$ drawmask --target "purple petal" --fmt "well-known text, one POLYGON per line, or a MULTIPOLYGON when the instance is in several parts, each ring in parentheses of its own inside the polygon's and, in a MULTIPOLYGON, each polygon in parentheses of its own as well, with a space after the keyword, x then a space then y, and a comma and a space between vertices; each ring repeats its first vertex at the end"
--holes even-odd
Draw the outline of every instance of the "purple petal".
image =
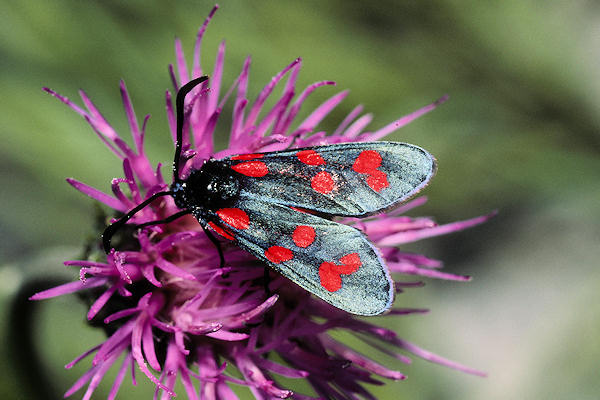
POLYGON ((388 315, 401 315, 420 314, 424 314, 429 313, 430 309, 410 308, 395 308, 390 310, 387 314, 388 315))
POLYGON ((161 282, 157 279, 154 273, 154 266, 152 265, 148 265, 141 268, 141 271, 144 277, 147 280, 152 284, 157 287, 162 287, 162 286, 161 282))
POLYGON ((404 274, 409 275, 415 275, 427 277, 441 279, 459 281, 470 281, 471 277, 442 272, 437 270, 418 268, 414 264, 402 262, 388 262, 388 267, 391 272, 395 272, 404 274))
POLYGON ((125 212, 126 208, 121 201, 92 187, 87 185, 72 178, 67 178, 66 181, 76 189, 86 195, 118 211, 125 212))
POLYGON ((70 369, 80 361, 89 355, 97 350, 100 346, 101 345, 97 345, 78 356, 73 360, 65 366, 65 369, 70 369))
POLYGON ((88 321, 92 320, 116 291, 117 287, 115 284, 103 292, 94 302, 90 308, 88 312, 87 317, 88 321))
POLYGON ((98 130, 103 135, 108 139, 113 141, 119 137, 117 133, 98 110, 94 104, 84 91, 80 89, 79 94, 86 107, 89 111, 89 115, 91 122, 98 130))
POLYGON ((141 198, 139 189, 136 183, 130 160, 127 158, 123 160, 123 169, 125 176, 127 184, 128 182, 130 192, 131 192, 132 199, 134 203, 138 204, 142 202, 142 198, 141 198))
POLYGON ((356 138, 362 131, 372 120, 372 114, 365 114, 353 123, 348 128, 343 134, 344 137, 349 138, 356 138))
POLYGON ((336 136, 341 135, 349 124, 361 113, 363 109, 363 105, 359 105, 353 109, 344 119, 338 126, 334 132, 333 132, 332 136, 336 136))
POLYGON ((112 144, 107 138, 98 128, 94 122, 87 116, 84 117, 86 121, 91 127, 96 134, 100 139, 118 158, 123 159, 125 156, 123 152, 112 144))
POLYGON ((304 378, 310 375, 307 371, 300 370, 288 367, 278 363, 269 360, 265 358, 258 358, 255 360, 257 365, 263 368, 271 371, 279 375, 291 378, 304 378))
POLYGON ((209 23, 220 6, 215 5, 199 30, 197 34, 197 38, 195 44, 193 58, 193 77, 199 77, 202 75, 201 62, 201 45, 204 34, 209 23))
POLYGON ((130 320, 118 329, 102 344, 92 362, 93 365, 97 365, 109 357, 111 353, 113 353, 121 349, 125 349, 129 345, 131 333, 136 322, 135 320, 130 320))
POLYGON ((249 321, 261 314, 265 312, 274 305, 277 301, 279 297, 278 295, 273 295, 264 302, 250 311, 242 314, 234 318, 229 321, 229 326, 233 327, 236 326, 240 326, 244 323, 249 321))
POLYGON ((296 101, 292 106, 289 111, 286 117, 281 124, 275 126, 274 132, 278 133, 282 133, 287 132, 290 126, 297 115, 302 105, 308 96, 315 90, 319 87, 326 85, 331 85, 335 86, 337 84, 333 81, 321 81, 308 86, 300 95, 296 101))
POLYGON ((425 238, 442 235, 466 229, 480 224, 497 215, 497 210, 489 214, 471 219, 447 224, 425 229, 397 233, 389 236, 379 241, 379 246, 395 246, 420 240, 425 238))
POLYGON ((323 119, 350 93, 346 90, 341 92, 327 100, 322 104, 305 119, 299 126, 296 130, 297 131, 301 130, 312 131, 319 122, 323 119))
POLYGON ((120 355, 116 354, 111 357, 103 362, 96 371, 92 377, 89 384, 85 394, 82 398, 82 400, 89 400, 101 381, 104 376, 108 371, 120 355))
POLYGON ((51 89, 47 87, 43 87, 42 90, 50 94, 54 97, 58 99, 72 109, 77 113, 83 117, 87 116, 88 114, 83 109, 78 106, 65 96, 63 96, 59 94, 51 89))
POLYGON ((443 264, 441 261, 429 258, 425 256, 418 254, 399 252, 397 256, 400 260, 405 261, 412 263, 416 265, 420 265, 429 268, 441 268, 443 264))
POLYGON ((392 342, 397 346, 408 351, 417 356, 428 361, 438 364, 446 366, 450 368, 474 375, 485 377, 488 375, 484 372, 468 367, 456 362, 447 359, 432 353, 421 348, 407 341, 397 338, 392 342))
POLYGON ((274 124, 284 113, 288 104, 294 96, 294 92, 288 92, 283 95, 264 118, 262 120, 256 128, 254 132, 254 136, 265 136, 266 133, 270 125, 274 124))
POLYGON ((131 337, 131 353, 137 364, 139 369, 158 387, 167 392, 172 396, 174 396, 174 392, 169 388, 161 383, 152 373, 148 368, 144 358, 142 354, 142 347, 141 347, 143 327, 143 319, 140 319, 133 327, 131 337))
POLYGON ((210 116, 204 127, 202 131, 202 135, 198 138, 196 138, 196 142, 202 151, 198 151, 198 157, 204 159, 210 158, 210 154, 214 152, 213 134, 220 115, 221 111, 220 109, 216 109, 214 113, 210 116))
MULTIPOLYGON (((204 335, 212 332, 216 332, 222 329, 223 325, 221 323, 213 322, 212 323, 200 324, 193 325, 188 327, 186 331, 187 333, 195 335, 204 335)), ((181 343, 182 353, 184 349, 186 354, 190 352, 185 349, 182 335, 181 343)))
POLYGON ((198 394, 196 389, 194 385, 191 381, 187 368, 182 368, 179 370, 180 374, 179 375, 182 382, 187 395, 188 400, 199 400, 198 394))
POLYGON ((381 139, 389 134, 413 121, 415 119, 431 111, 441 104, 447 100, 449 96, 446 95, 432 103, 416 111, 401 118, 370 134, 369 139, 373 141, 381 139))
POLYGON ((70 396, 76 392, 85 385, 86 382, 89 381, 99 368, 99 366, 94 366, 88 370, 65 392, 64 396, 65 398, 70 396))
POLYGON ((186 64, 186 62, 180 39, 176 37, 175 42, 175 49, 176 63, 178 71, 179 77, 179 81, 182 85, 186 83, 190 80, 186 64))
POLYGON ((174 70, 174 66, 171 64, 170 63, 168 67, 169 75, 170 79, 174 89, 176 91, 178 90, 180 85, 179 84, 174 70))
POLYGON ((161 258, 156 260, 156 266, 160 269, 173 275, 186 279, 195 281, 196 280, 195 276, 181 268, 177 267, 176 265, 161 258))
POLYGON ((427 196, 421 196, 411 200, 389 212, 388 211, 388 215, 393 215, 391 216, 403 214, 412 209, 420 206, 425 204, 428 200, 427 196))
POLYGON ((135 307, 133 308, 129 308, 118 311, 108 316, 104 319, 104 324, 108 324, 118 319, 126 317, 140 312, 140 311, 139 307, 135 307))
POLYGON ((154 344, 154 337, 152 331, 152 327, 150 324, 146 324, 143 329, 142 342, 143 349, 146 359, 151 367, 157 371, 161 371, 161 366, 156 356, 154 344))
POLYGON ((127 353, 123 360, 122 364, 115 378, 114 382, 108 395, 107 400, 113 400, 115 399, 123 380, 126 373, 129 365, 132 359, 129 353, 127 353))
MULTIPOLYGON (((168 343, 167 355, 163 371, 161 375, 160 380, 163 384, 171 390, 174 388, 176 380, 180 365, 181 364, 179 360, 180 354, 174 345, 172 341, 168 343)), ((167 393, 163 392, 161 396, 161 400, 171 400, 171 396, 167 393)), ((157 387, 154 394, 154 400, 158 399, 158 395, 161 389, 157 387)))
POLYGON ((169 126, 171 132, 172 138, 173 143, 176 143, 177 139, 176 120, 175 112, 173 107, 171 93, 166 90, 165 95, 167 118, 169 126))
POLYGON ((111 183, 111 188, 113 193, 116 197, 121 203, 124 208, 123 212, 129 208, 133 208, 137 205, 128 198, 125 195, 120 188, 119 183, 128 183, 128 180, 123 178, 114 178, 111 183))
POLYGON ((126 113, 127 118, 131 132, 138 154, 143 154, 143 143, 142 134, 140 130, 132 103, 128 93, 127 89, 123 80, 120 80, 120 91, 124 108, 126 113))
POLYGON ((239 147, 239 143, 238 139, 244 130, 244 111, 248 101, 246 97, 248 82, 249 70, 251 62, 251 58, 247 56, 242 71, 238 79, 238 90, 234 106, 233 119, 230 137, 230 148, 234 148, 239 147))
POLYGON ((380 376, 395 380, 403 380, 407 377, 398 371, 391 370, 386 368, 380 364, 363 356, 346 346, 332 339, 328 336, 322 336, 321 340, 325 346, 344 358, 350 361, 354 364, 380 376))
POLYGON ((211 91, 209 94, 207 112, 209 115, 213 113, 217 107, 219 96, 223 71, 225 51, 225 41, 222 41, 219 46, 215 63, 212 76, 210 78, 211 82, 210 83, 211 91))
POLYGON ((212 338, 225 341, 239 341, 247 339, 250 335, 243 333, 230 332, 222 329, 220 330, 215 332, 207 333, 206 336, 212 337, 212 338))
POLYGON ((266 100, 272 92, 275 87, 287 72, 293 68, 297 64, 301 62, 301 58, 298 58, 287 66, 275 76, 271 80, 263 89, 259 94, 255 102, 249 113, 248 117, 245 122, 244 129, 248 129, 250 127, 255 124, 257 118, 266 100))
POLYGON ((85 282, 79 281, 70 282, 56 287, 39 292, 31 296, 28 300, 39 300, 51 298, 83 290, 101 286, 107 282, 107 278, 88 278, 85 282))

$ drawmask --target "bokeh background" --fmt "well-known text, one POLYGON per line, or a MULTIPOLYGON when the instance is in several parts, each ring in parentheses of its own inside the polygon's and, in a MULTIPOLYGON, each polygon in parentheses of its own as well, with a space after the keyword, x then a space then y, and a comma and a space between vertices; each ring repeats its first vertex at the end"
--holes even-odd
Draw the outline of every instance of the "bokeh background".
MULTIPOLYGON (((444 260, 446 271, 474 275, 471 284, 429 280, 426 287, 400 295, 395 304, 432 308, 429 315, 398 318, 392 325, 401 336, 439 354, 489 372, 489 378, 474 377, 416 359, 411 366, 385 360, 410 378, 372 390, 379 399, 597 399, 600 395, 600 240, 600 5, 595 1, 545 2, 526 0, 494 2, 443 0, 415 2, 341 0, 292 2, 224 0, 203 41, 203 64, 210 70, 219 40, 227 38, 225 82, 233 82, 247 54, 254 55, 249 89, 255 94, 281 68, 300 55, 304 60, 298 86, 324 79, 335 79, 338 88, 322 88, 306 102, 305 113, 339 90, 351 89, 350 95, 322 125, 330 130, 359 102, 376 115, 370 128, 377 128, 448 93, 449 102, 392 135, 391 139, 423 145, 439 159, 439 173, 425 193, 430 201, 411 215, 433 215, 441 224, 499 210, 499 215, 487 224, 464 232, 419 243, 408 248, 444 260)), ((178 35, 191 55, 196 31, 214 4, 205 1, 151 2, 141 0, 90 2, 60 0, 51 2, 1 0, 0 5, 0 313, 0 399, 32 399, 32 387, 43 384, 49 398, 69 387, 86 367, 65 371, 62 365, 102 339, 102 333, 85 325, 85 308, 74 295, 33 305, 21 301, 18 294, 50 280, 75 279, 78 272, 62 267, 62 260, 77 257, 84 242, 100 232, 94 225, 95 204, 65 184, 69 175, 108 192, 110 179, 121 174, 119 164, 80 117, 40 89, 46 85, 75 100, 78 88, 84 88, 114 127, 125 133, 127 128, 118 90, 118 80, 125 79, 138 115, 152 113, 147 132, 150 159, 170 163, 172 153, 164 110, 164 91, 170 87, 166 66, 173 61, 173 38, 178 35), (30 379, 34 365, 45 372, 48 382, 30 379)), ((126 380, 118 398, 149 399, 153 390, 142 376, 135 390, 126 380)), ((93 398, 106 398, 109 378, 93 398)))

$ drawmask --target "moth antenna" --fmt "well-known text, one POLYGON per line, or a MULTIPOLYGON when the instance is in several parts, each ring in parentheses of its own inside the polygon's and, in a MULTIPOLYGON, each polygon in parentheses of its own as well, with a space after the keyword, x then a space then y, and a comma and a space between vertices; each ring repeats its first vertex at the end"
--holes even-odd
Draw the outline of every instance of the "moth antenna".
POLYGON ((107 227, 102 234, 102 239, 104 251, 108 254, 111 248, 110 241, 113 235, 130 219, 138 212, 154 201, 156 198, 164 196, 170 195, 174 194, 170 191, 164 191, 162 192, 158 192, 153 195, 138 205, 116 221, 107 227))
POLYGON ((180 88, 176 97, 176 104, 177 128, 176 135, 177 133, 176 148, 173 164, 173 182, 182 182, 179 174, 180 160, 182 151, 183 135, 184 113, 184 104, 185 96, 195 87, 208 79, 207 75, 191 80, 180 88))
MULTIPOLYGON (((176 97, 177 129, 177 134, 176 149, 173 164, 173 175, 174 183, 182 182, 179 175, 179 167, 182 149, 183 136, 184 104, 185 96, 195 87, 208 79, 208 76, 203 76, 190 81, 180 88, 176 97)), ((108 254, 111 248, 110 241, 114 234, 130 219, 138 212, 159 197, 169 195, 173 195, 173 191, 164 191, 156 193, 135 207, 122 217, 107 227, 102 234, 102 241, 104 250, 108 254)), ((162 223, 169 222, 191 212, 188 210, 184 210, 163 220, 142 224, 139 226, 142 227, 162 223)))

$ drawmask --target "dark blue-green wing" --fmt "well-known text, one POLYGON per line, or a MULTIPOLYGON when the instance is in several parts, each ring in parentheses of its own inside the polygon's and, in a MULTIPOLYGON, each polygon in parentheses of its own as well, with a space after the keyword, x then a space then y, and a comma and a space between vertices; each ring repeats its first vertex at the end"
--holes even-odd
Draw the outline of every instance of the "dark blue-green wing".
POLYGON ((375 315, 383 313, 391 307, 394 295, 393 282, 380 254, 360 231, 352 227, 282 205, 248 198, 240 198, 233 207, 218 210, 209 222, 210 226, 226 238, 234 240, 243 249, 249 252, 298 285, 336 307, 357 315, 375 315))
POLYGON ((261 201, 296 207, 311 210, 323 215, 362 217, 392 208, 420 191, 429 181, 435 172, 435 159, 426 151, 419 147, 410 144, 393 142, 367 142, 329 145, 267 153, 249 154, 229 157, 218 161, 235 171, 234 178, 240 182, 241 197, 261 199, 261 201))

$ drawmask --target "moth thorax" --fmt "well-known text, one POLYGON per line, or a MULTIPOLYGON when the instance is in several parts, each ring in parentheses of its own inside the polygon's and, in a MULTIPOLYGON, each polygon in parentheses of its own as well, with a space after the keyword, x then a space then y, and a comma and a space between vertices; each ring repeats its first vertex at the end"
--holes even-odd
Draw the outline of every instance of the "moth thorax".
POLYGON ((239 194, 239 183, 229 174, 224 174, 223 171, 212 171, 208 163, 201 170, 194 170, 186 180, 184 189, 187 208, 200 207, 207 209, 213 209, 226 207, 229 201, 234 199, 239 194))

